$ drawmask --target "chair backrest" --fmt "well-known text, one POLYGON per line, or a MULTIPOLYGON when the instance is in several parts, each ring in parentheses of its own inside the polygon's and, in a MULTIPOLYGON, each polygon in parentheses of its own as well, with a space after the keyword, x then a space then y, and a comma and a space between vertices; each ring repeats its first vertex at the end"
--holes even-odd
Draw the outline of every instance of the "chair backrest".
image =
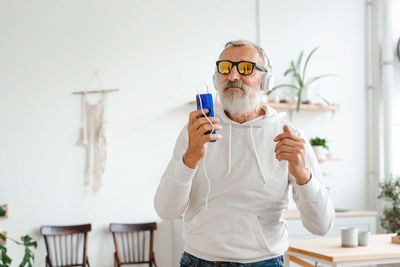
POLYGON ((117 265, 125 264, 146 263, 155 263, 155 259, 153 249, 153 232, 157 229, 157 225, 154 221, 150 223, 130 224, 124 224, 110 223, 110 231, 112 232, 116 251, 115 253, 116 257, 117 265))
POLYGON ((44 236, 47 252, 46 263, 51 267, 60 266, 87 266, 87 234, 91 229, 91 224, 86 224, 82 225, 58 226, 42 226, 40 232, 44 236))

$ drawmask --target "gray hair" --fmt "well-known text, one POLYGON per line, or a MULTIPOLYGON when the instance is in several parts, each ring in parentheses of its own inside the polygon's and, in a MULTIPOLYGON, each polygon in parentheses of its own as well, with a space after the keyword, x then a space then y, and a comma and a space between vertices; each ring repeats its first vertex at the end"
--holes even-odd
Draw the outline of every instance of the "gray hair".
POLYGON ((269 58, 265 52, 263 48, 262 48, 258 45, 250 41, 243 39, 238 39, 240 40, 236 40, 230 41, 226 43, 224 48, 219 57, 220 60, 221 58, 221 57, 225 50, 231 47, 248 46, 252 46, 256 48, 263 61, 265 69, 266 68, 269 72, 272 68, 269 58))

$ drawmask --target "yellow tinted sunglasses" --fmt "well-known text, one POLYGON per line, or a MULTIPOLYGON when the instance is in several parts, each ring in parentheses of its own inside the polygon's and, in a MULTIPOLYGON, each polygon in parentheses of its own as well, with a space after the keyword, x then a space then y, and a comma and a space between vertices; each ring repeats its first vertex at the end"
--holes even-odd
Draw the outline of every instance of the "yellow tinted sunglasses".
POLYGON ((254 67, 258 69, 263 72, 267 72, 267 70, 261 66, 253 62, 248 61, 244 61, 234 62, 227 60, 221 60, 216 62, 217 68, 219 73, 225 75, 229 74, 234 66, 237 66, 237 69, 240 74, 246 76, 251 75, 254 69, 254 67))

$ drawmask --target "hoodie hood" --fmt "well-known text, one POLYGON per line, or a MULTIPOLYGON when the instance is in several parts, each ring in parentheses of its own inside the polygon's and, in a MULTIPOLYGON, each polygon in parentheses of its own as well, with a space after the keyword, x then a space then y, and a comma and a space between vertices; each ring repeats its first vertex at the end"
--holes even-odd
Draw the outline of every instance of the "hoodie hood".
POLYGON ((266 123, 272 123, 277 121, 285 117, 286 116, 286 112, 279 112, 279 114, 276 110, 265 104, 264 104, 260 107, 265 111, 265 115, 256 118, 252 120, 241 123, 232 120, 227 116, 225 112, 221 106, 216 109, 216 116, 222 121, 230 125, 232 125, 240 127, 261 127, 265 126, 266 123))

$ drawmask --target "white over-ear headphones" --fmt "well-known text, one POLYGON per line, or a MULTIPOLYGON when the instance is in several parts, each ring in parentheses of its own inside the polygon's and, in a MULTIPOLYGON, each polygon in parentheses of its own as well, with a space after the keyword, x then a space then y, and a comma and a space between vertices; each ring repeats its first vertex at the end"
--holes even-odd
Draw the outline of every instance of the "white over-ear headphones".
POLYGON ((261 80, 261 84, 260 86, 261 90, 265 91, 265 93, 266 93, 273 88, 273 82, 272 67, 269 59, 263 50, 263 52, 262 53, 264 57, 264 60, 267 66, 267 72, 263 72, 261 80))
MULTIPOLYGON (((262 74, 260 86, 261 90, 265 91, 265 93, 266 93, 273 88, 273 82, 272 67, 269 59, 265 52, 261 50, 265 63, 267 72, 263 72, 262 74)), ((215 71, 215 72, 213 76, 213 81, 214 87, 218 92, 220 85, 220 83, 218 77, 219 74, 216 66, 215 71)))

